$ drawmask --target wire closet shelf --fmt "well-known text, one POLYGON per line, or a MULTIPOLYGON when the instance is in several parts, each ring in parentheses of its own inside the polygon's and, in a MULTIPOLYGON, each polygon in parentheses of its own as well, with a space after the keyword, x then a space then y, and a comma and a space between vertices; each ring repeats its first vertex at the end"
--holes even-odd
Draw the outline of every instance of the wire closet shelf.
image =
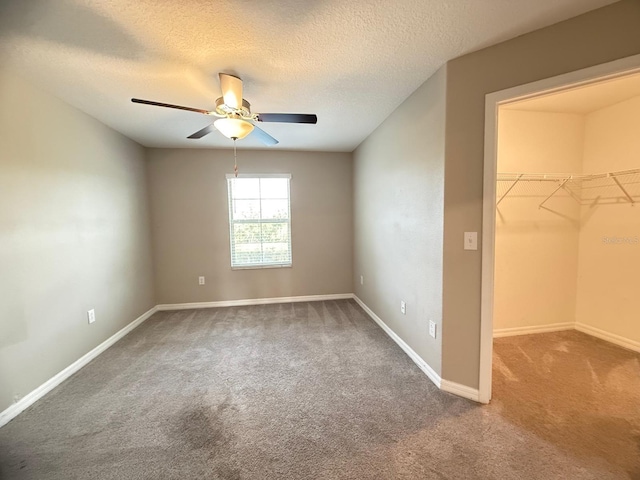
POLYGON ((534 196, 545 197, 537 207, 541 208, 553 197, 563 192, 581 205, 592 205, 601 203, 612 204, 617 204, 621 203, 633 206, 640 200, 640 169, 627 170, 594 174, 528 173, 497 173, 497 179, 498 185, 497 206, 509 195, 520 196, 534 196))

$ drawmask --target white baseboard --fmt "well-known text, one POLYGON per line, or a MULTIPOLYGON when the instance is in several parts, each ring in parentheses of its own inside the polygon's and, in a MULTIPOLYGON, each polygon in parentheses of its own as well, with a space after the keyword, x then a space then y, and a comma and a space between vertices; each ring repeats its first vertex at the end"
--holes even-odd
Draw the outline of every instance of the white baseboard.
POLYGON ((165 311, 191 309, 242 306, 271 304, 284 303, 308 302, 353 299, 355 294, 349 293, 345 294, 338 294, 316 295, 304 296, 246 299, 225 301, 205 302, 170 304, 161 304, 156 307, 158 311, 165 311))
POLYGON ((438 388, 441 388, 441 384, 442 380, 439 374, 438 374, 407 344, 368 307, 364 302, 354 295, 355 300, 365 311, 383 330, 414 362, 438 388))
POLYGON ((546 325, 536 326, 517 327, 511 328, 495 329, 493 332, 493 337, 495 338, 513 336, 530 334, 554 332, 569 330, 573 330, 576 325, 572 322, 567 322, 565 323, 559 323, 546 325))
POLYGON ((446 392, 454 394, 458 396, 472 400, 476 402, 480 402, 479 390, 458 383, 443 379, 441 382, 441 389, 446 392))
POLYGON ((141 324, 157 311, 155 306, 142 315, 76 361, 16 402, 0 413, 0 428, 14 418, 23 411, 82 368, 115 343, 141 324))
POLYGON ((493 334, 494 338, 522 335, 531 334, 553 332, 571 330, 576 330, 581 332, 601 339, 636 352, 640 352, 640 342, 628 339, 624 337, 614 334, 608 332, 589 325, 577 322, 568 322, 539 326, 525 327, 507 328, 494 330, 493 334))
POLYGON ((640 342, 634 341, 615 334, 610 333, 600 329, 581 323, 576 323, 574 328, 578 331, 601 339, 636 352, 640 352, 640 342))

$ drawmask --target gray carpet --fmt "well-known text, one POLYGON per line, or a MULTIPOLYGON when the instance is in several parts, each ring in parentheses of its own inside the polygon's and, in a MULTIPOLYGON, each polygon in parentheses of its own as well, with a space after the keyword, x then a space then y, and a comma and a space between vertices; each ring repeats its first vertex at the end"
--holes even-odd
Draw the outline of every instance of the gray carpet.
POLYGON ((508 415, 510 407, 501 399, 487 408, 439 391, 410 360, 352 300, 165 312, 160 312, 0 430, 0 467, 3 479, 461 479, 597 479, 634 478, 626 466, 598 455, 583 455, 532 429, 519 415, 508 415))

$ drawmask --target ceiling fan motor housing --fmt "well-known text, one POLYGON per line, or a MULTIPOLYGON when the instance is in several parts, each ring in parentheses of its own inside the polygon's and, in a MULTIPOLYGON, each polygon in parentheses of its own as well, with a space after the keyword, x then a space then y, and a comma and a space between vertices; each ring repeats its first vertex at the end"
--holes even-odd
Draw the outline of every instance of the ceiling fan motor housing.
POLYGON ((237 117, 248 120, 254 120, 254 115, 251 114, 251 105, 247 100, 243 99, 241 108, 234 108, 229 106, 224 103, 224 97, 219 97, 216 101, 216 105, 215 112, 221 116, 226 117, 226 116, 237 117))

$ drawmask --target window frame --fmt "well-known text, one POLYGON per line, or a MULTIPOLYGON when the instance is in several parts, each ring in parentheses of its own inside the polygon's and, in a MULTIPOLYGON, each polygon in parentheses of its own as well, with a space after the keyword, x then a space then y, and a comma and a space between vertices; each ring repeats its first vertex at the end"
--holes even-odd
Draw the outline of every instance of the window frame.
MULTIPOLYGON (((291 174, 248 174, 226 174, 227 192, 227 205, 229 228, 230 265, 232 270, 268 269, 271 268, 292 268, 293 264, 293 253, 291 229, 291 174), (250 179, 281 178, 287 179, 287 193, 288 215, 286 221, 288 229, 289 262, 283 263, 262 263, 243 265, 234 265, 234 225, 246 223, 284 223, 282 219, 268 219, 265 221, 262 216, 258 219, 236 220, 233 217, 233 202, 231 180, 243 178, 250 179)), ((260 202, 264 199, 260 195, 260 202)))

